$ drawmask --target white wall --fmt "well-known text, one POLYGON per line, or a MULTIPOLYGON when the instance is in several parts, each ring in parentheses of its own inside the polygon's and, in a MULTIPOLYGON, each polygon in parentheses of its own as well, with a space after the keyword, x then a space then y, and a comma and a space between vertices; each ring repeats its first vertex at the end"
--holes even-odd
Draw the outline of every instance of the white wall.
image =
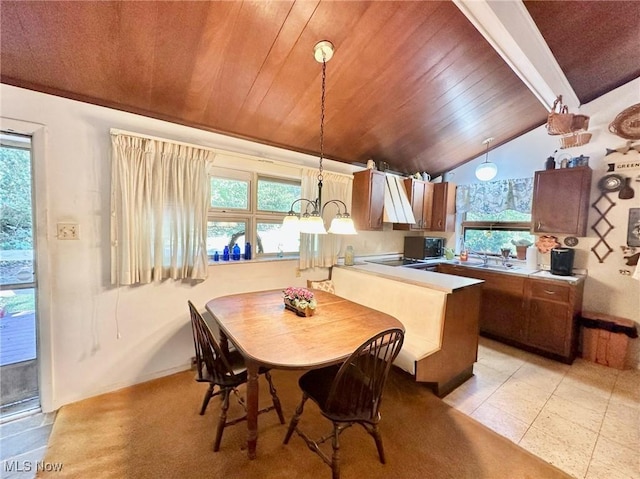
MULTIPOLYGON (((127 113, 21 89, 2 84, 0 88, 0 116, 43 125, 45 141, 35 147, 43 150, 34 156, 36 184, 44 184, 36 194, 36 205, 39 247, 46 253, 39 259, 38 272, 47 271, 47 294, 39 299, 42 361, 46 410, 55 409, 64 404, 186 368, 193 349, 186 304, 188 298, 202 308, 207 300, 229 293, 304 284, 306 277, 321 278, 327 273, 318 271, 297 277, 297 261, 284 261, 211 266, 209 279, 196 285, 170 281, 144 286, 113 288, 109 282, 109 247, 110 127, 314 167, 317 158, 127 113), (57 222, 79 223, 80 241, 61 241, 54 239, 57 222)), ((603 265, 596 265, 588 249, 594 242, 593 236, 579 241, 590 275, 586 290, 585 307, 640 320, 638 308, 638 282, 617 273, 622 266, 620 245, 624 244, 628 207, 638 206, 639 190, 636 199, 622 202, 610 216, 617 227, 611 237, 616 250, 603 265)), ((594 199, 597 193, 595 185, 605 169, 604 148, 621 146, 625 142, 606 132, 606 126, 620 110, 638 102, 639 80, 582 108, 591 118, 592 142, 574 151, 590 156, 594 175, 594 199)), ((500 167, 499 178, 531 176, 556 148, 557 140, 538 129, 492 152, 490 158, 500 167)), ((404 232, 393 231, 385 224, 385 232, 366 232, 342 244, 353 244, 357 255, 402 251, 404 232)), ((472 181, 475 163, 455 170, 454 182, 462 184, 472 181)), ((327 170, 349 173, 355 170, 351 166, 327 161, 327 170)))
MULTIPOLYGON (((326 278, 326 269, 297 275, 297 261, 286 260, 210 266, 210 278, 198 285, 171 281, 141 286, 114 288, 109 283, 110 127, 247 154, 317 168, 317 158, 109 109, 0 84, 2 126, 18 129, 43 132, 35 143, 34 167, 38 246, 40 253, 37 267, 40 277, 39 315, 43 405, 46 410, 56 409, 67 403, 187 368, 194 353, 186 301, 190 299, 203 310, 205 302, 218 296, 232 293, 305 284, 306 278, 326 278), (57 222, 77 223, 80 227, 80 241, 63 241, 55 239, 57 222), (25 127, 13 119, 31 123, 25 127)), ((402 251, 402 237, 396 232, 389 232, 390 242, 388 251, 402 251)), ((326 160, 326 170, 349 173, 355 169, 351 166, 326 160)), ((378 252, 381 248, 370 239, 371 251, 378 252)))
MULTIPOLYGON (((640 102, 640 79, 636 79, 612 92, 582 106, 579 112, 590 116, 589 132, 593 133, 591 141, 583 146, 561 150, 558 137, 548 135, 544 125, 490 152, 488 159, 498 165, 498 174, 495 180, 514 178, 533 177, 535 171, 544 170, 546 158, 558 151, 555 158, 563 158, 565 153, 575 158, 581 154, 590 157, 589 164, 593 171, 590 203, 596 201, 601 194, 596 184, 607 172, 607 163, 625 160, 640 161, 640 153, 633 151, 623 156, 617 153, 606 156, 607 148, 616 149, 625 146, 627 141, 609 132, 608 125, 622 110, 640 102)), ((635 266, 627 266, 623 256, 622 248, 626 243, 629 209, 640 207, 640 183, 631 181, 636 194, 633 199, 620 200, 615 193, 608 195, 616 204, 606 217, 615 227, 606 237, 606 241, 614 250, 601 264, 591 250, 598 238, 591 227, 599 217, 594 209, 590 207, 587 237, 579 238, 574 267, 588 269, 588 277, 585 284, 583 309, 611 314, 631 319, 640 324, 640 282, 629 276, 620 274, 620 270, 634 271, 635 266)), ((476 166, 485 160, 483 155, 471 162, 451 171, 448 176, 457 184, 467 184, 478 182, 474 174, 476 166)), ((628 359, 630 365, 640 368, 640 339, 631 340, 631 346, 628 359)), ((640 179, 640 168, 622 175, 640 179)), ((549 265, 549 254, 539 255, 539 262, 549 265)))

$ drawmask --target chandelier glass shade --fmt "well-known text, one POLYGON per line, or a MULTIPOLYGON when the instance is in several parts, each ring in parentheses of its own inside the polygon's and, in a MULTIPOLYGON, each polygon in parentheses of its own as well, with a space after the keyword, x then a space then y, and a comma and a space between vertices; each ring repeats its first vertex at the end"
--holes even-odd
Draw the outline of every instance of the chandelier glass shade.
POLYGON ((345 203, 339 200, 331 200, 322 205, 323 157, 325 104, 326 82, 326 62, 330 60, 333 55, 334 47, 330 41, 321 41, 314 46, 314 58, 322 64, 322 87, 320 133, 320 152, 318 177, 318 192, 315 201, 304 198, 297 199, 293 202, 287 215, 283 220, 283 229, 292 232, 312 234, 327 234, 322 215, 326 207, 331 204, 336 204, 338 212, 332 221, 328 233, 348 235, 357 234, 353 221, 349 214, 345 203), (294 212, 294 207, 297 203, 301 203, 300 214, 294 212))
POLYGON ((496 164, 488 161, 489 144, 494 138, 488 138, 482 142, 487 145, 485 161, 476 167, 475 175, 479 180, 484 181, 488 181, 492 179, 496 176, 498 170, 496 164))

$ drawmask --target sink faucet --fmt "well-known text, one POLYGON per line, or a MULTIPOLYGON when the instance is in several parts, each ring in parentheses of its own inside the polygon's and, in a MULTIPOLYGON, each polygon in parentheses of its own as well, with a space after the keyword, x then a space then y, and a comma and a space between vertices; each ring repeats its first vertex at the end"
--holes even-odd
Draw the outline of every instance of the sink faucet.
POLYGON ((489 257, 487 252, 482 253, 476 252, 474 252, 470 254, 473 254, 479 256, 482 260, 483 261, 482 265, 485 266, 489 265, 488 264, 489 257))

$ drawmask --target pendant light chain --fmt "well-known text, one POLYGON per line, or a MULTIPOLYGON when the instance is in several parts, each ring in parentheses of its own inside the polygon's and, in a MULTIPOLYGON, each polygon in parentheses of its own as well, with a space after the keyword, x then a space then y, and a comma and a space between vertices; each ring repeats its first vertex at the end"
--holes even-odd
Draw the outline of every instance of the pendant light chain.
POLYGON ((323 158, 324 136, 325 103, 326 87, 326 61, 325 56, 323 53, 322 72, 322 83, 321 106, 321 113, 320 136, 320 148, 319 169, 318 180, 320 183, 323 179, 323 158))
POLYGON ((332 199, 323 204, 322 199, 324 147, 324 131, 326 84, 326 62, 333 58, 334 46, 330 41, 324 40, 314 45, 314 57, 317 62, 322 64, 322 85, 320 131, 320 149, 318 175, 317 196, 314 201, 303 197, 293 201, 289 211, 283 221, 283 229, 286 224, 287 230, 314 235, 327 233, 322 216, 326 206, 332 205, 338 209, 337 213, 331 222, 328 232, 333 234, 348 235, 357 235, 353 220, 348 213, 347 206, 342 200, 332 199), (294 212, 294 208, 297 203, 307 204, 305 210, 301 208, 299 213, 294 212))

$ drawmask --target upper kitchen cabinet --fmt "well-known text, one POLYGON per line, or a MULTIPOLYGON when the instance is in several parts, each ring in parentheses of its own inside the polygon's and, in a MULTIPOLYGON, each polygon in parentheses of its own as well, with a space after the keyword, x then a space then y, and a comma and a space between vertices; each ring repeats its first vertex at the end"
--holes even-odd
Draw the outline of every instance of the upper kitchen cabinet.
POLYGON ((532 209, 532 233, 551 233, 586 237, 592 170, 587 166, 583 167, 568 168, 539 171, 535 173, 532 209))
POLYGON ((370 230, 383 230, 383 222, 384 200, 386 182, 385 173, 377 170, 369 169, 354 173, 352 196, 352 217, 355 223, 356 229, 361 231, 370 230))
POLYGON ((431 224, 430 231, 440 231, 451 232, 455 231, 455 206, 456 184, 448 182, 433 183, 433 202, 431 224))
POLYGON ((393 230, 400 230, 423 231, 431 229, 432 221, 433 199, 434 184, 413 178, 408 178, 403 181, 411 205, 414 217, 416 222, 412 224, 402 224, 394 223, 393 230))

